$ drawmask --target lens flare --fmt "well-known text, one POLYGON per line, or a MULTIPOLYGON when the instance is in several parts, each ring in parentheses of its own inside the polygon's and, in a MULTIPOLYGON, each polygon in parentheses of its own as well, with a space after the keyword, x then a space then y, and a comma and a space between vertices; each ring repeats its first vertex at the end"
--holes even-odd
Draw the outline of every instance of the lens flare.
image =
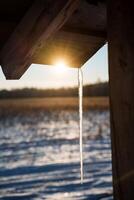
POLYGON ((58 73, 64 73, 67 69, 67 65, 65 61, 63 60, 59 60, 55 62, 57 63, 54 64, 55 67, 55 71, 58 73))

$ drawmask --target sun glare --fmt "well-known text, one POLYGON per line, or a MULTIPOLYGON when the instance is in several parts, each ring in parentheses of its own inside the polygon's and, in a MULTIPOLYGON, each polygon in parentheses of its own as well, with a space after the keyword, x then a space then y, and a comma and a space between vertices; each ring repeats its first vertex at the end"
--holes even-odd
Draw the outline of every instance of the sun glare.
POLYGON ((64 73, 67 69, 67 65, 65 61, 63 60, 59 60, 55 63, 54 67, 55 65, 55 71, 58 73, 64 73))

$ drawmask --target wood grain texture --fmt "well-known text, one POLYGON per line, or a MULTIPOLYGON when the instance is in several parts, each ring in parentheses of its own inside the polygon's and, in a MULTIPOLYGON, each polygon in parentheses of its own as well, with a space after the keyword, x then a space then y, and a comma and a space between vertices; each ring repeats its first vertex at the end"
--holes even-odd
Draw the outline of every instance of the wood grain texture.
POLYGON ((134 5, 133 1, 129 0, 109 0, 108 11, 108 39, 109 49, 109 68, 110 90, 110 99, 111 121, 111 128, 112 148, 113 170, 114 200, 134 200, 134 16, 133 9, 134 5))
POLYGON ((36 0, 18 25, 13 33, 3 48, 0 54, 0 59, 3 71, 6 76, 7 79, 17 79, 21 77, 21 76, 26 70, 32 62, 32 58, 34 54, 35 56, 43 44, 44 45, 47 40, 51 36, 60 29, 74 11, 77 7, 79 0, 61 0, 57 1, 47 0, 48 1, 40 0, 36 0))
POLYGON ((106 39, 96 36, 91 36, 87 34, 76 33, 72 32, 68 32, 61 30, 60 30, 53 37, 48 40, 44 46, 39 52, 37 55, 33 56, 33 63, 44 64, 54 65, 55 61, 55 60, 59 60, 61 58, 65 60, 69 67, 81 67, 97 50, 101 47, 105 40, 106 39))

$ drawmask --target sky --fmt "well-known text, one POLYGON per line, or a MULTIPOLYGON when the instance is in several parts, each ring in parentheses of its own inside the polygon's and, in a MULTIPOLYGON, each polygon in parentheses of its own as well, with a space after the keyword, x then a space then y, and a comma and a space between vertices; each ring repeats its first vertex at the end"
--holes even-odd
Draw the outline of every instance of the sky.
MULTIPOLYGON (((0 66, 0 90, 4 89, 8 89, 8 90, 27 87, 30 88, 34 87, 35 88, 51 88, 70 87, 77 86, 78 82, 78 69, 74 68, 65 68, 61 69, 61 68, 43 65, 32 64, 29 68, 19 80, 6 80, 0 66)), ((108 81, 108 68, 107 49, 107 45, 104 45, 99 51, 82 66, 83 78, 83 83, 86 84, 90 84, 95 83, 99 81, 108 81)))

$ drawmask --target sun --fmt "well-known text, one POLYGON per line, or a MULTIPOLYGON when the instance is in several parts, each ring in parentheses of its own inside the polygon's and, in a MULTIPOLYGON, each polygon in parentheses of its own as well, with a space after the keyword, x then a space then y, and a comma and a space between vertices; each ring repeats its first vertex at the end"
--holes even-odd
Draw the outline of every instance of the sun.
POLYGON ((57 60, 54 65, 55 69, 56 72, 62 74, 60 73, 64 73, 67 69, 68 66, 67 65, 65 61, 63 60, 57 60))

